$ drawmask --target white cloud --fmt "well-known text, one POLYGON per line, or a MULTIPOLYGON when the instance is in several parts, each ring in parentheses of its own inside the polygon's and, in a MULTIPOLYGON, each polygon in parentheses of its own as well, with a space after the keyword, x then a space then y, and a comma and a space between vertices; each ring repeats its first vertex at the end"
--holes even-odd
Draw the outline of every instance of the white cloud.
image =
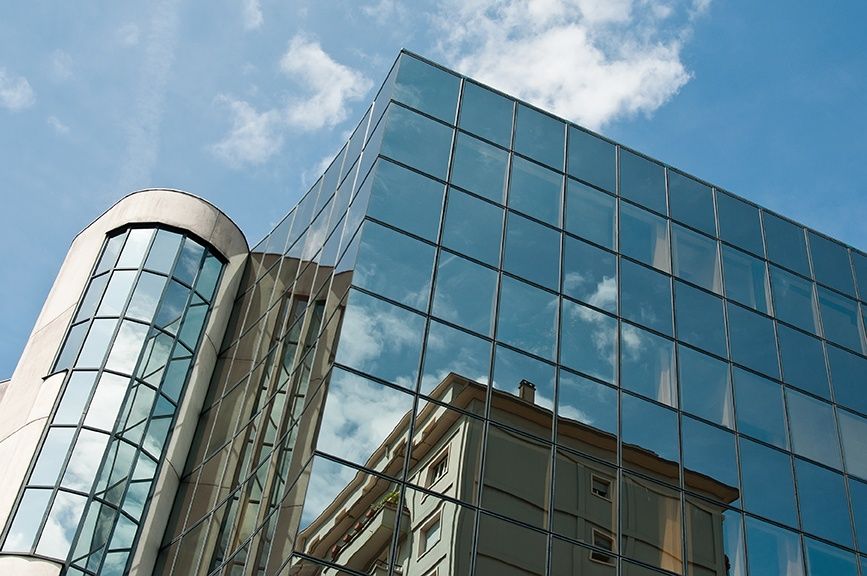
POLYGON ((64 50, 57 49, 52 52, 50 58, 49 69, 51 77, 56 81, 61 82, 68 80, 73 76, 74 63, 72 57, 64 50))
POLYGON ((241 4, 244 27, 248 30, 252 30, 260 28, 264 21, 260 0, 242 0, 241 4))
POLYGON ((689 34, 693 18, 707 10, 710 0, 699 0, 664 3, 645 0, 450 0, 437 19, 443 35, 440 48, 458 70, 502 90, 589 127, 596 128, 618 118, 651 113, 664 104, 688 82, 691 76, 681 59, 682 44, 689 34))
POLYGON ((123 25, 116 31, 115 35, 119 43, 125 46, 134 46, 138 44, 140 39, 140 31, 137 25, 133 23, 130 23, 123 25))
POLYGON ((64 135, 69 133, 69 127, 61 121, 55 116, 51 115, 46 119, 47 123, 60 135, 64 135))
POLYGON ((14 77, 9 75, 4 67, 0 67, 0 106, 11 111, 18 111, 32 106, 35 102, 35 95, 28 80, 24 77, 14 77))
POLYGON ((349 104, 363 98, 372 85, 371 81, 358 71, 337 62, 323 51, 319 43, 297 36, 292 39, 286 52, 280 60, 280 71, 302 86, 307 96, 289 98, 282 106, 270 108, 260 112, 255 106, 246 101, 222 95, 217 100, 228 104, 232 112, 233 124, 229 134, 211 148, 214 153, 232 167, 262 164, 281 149, 285 133, 295 130, 310 131, 333 127, 344 121, 349 113, 349 104))

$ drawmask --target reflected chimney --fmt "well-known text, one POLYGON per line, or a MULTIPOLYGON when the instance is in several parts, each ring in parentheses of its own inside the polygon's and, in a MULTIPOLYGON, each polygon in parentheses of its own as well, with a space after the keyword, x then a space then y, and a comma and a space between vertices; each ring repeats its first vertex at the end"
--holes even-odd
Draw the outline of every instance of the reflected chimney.
POLYGON ((536 387, 533 383, 523 378, 519 384, 518 395, 521 399, 531 404, 535 404, 535 397, 536 387))

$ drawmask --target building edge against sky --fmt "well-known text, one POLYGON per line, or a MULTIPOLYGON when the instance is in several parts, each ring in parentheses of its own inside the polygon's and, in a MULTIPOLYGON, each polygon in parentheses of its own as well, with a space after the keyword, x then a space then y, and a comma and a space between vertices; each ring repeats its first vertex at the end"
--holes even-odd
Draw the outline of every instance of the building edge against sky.
POLYGON ((19 573, 133 573, 326 573, 332 565, 350 573, 403 574, 497 573, 508 568, 542 574, 586 573, 656 574, 655 570, 742 574, 786 562, 795 572, 855 574, 867 546, 867 452, 858 435, 867 431, 863 390, 867 361, 862 302, 867 296, 867 256, 600 137, 406 54, 399 61, 347 145, 296 208, 251 252, 234 224, 211 205, 177 191, 153 190, 127 196, 77 236, 11 380, 0 384, 0 453, 8 465, 0 479, 0 519, 5 526, 0 566, 19 573), (539 460, 540 476, 518 474, 520 485, 504 486, 507 467, 496 459, 510 450, 539 460), (756 460, 780 464, 783 499, 764 506, 756 460), (754 421, 745 398, 760 387, 769 410, 782 414, 780 429, 754 421), (639 493, 655 507, 663 534, 631 524, 639 493), (721 391, 708 408, 695 400, 696 385, 686 366, 692 366, 721 391), (582 485, 606 507, 588 513, 584 496, 571 505, 563 487, 582 485), (522 560, 491 543, 495 532, 534 551, 522 560), (833 522, 809 506, 812 495, 838 505, 833 522), (448 433, 465 439, 459 448, 425 443, 448 433), (40 511, 34 526, 14 515, 21 509, 40 511), (701 457, 712 450, 729 465, 721 470, 701 457), (539 327, 521 303, 553 321, 539 327), (75 465, 89 453, 90 476, 75 465), (484 239, 465 230, 500 230, 484 239), (417 196, 400 199, 400 186, 411 187, 417 196), (704 512, 709 538, 695 526, 704 512), (582 288, 581 271, 595 280, 582 288), (744 541, 756 543, 746 560, 744 541), (114 415, 100 420, 96 406, 114 415), (792 419, 815 422, 815 431, 792 419), (502 496, 526 490, 516 501, 502 496))

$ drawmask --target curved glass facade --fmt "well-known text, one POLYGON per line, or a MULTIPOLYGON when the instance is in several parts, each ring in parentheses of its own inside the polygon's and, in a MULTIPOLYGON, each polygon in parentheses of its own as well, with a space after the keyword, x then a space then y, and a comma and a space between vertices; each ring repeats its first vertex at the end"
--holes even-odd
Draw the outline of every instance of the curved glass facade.
POLYGON ((2 551, 27 553, 65 562, 66 574, 123 574, 139 534, 139 523, 143 519, 161 463, 224 264, 199 242, 178 232, 162 228, 148 227, 125 229, 108 237, 55 364, 55 372, 66 370, 62 391, 20 497, 15 515, 6 530, 2 551))

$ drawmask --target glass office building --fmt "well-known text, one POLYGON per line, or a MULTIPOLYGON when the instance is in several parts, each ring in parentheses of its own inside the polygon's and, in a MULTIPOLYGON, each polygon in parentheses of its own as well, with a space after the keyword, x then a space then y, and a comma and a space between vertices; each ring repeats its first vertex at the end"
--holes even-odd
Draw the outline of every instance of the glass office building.
POLYGON ((447 576, 551 575, 840 576, 867 574, 867 255, 730 193, 408 53, 402 53, 348 143, 297 206, 253 249, 196 231, 197 223, 162 222, 156 210, 132 224, 118 220, 93 232, 93 246, 66 317, 39 378, 57 390, 27 396, 28 351, 11 381, 0 384, 0 413, 40 404, 44 417, 30 419, 30 439, 14 452, 24 465, 8 479, 0 569, 14 566, 20 573, 447 576))

